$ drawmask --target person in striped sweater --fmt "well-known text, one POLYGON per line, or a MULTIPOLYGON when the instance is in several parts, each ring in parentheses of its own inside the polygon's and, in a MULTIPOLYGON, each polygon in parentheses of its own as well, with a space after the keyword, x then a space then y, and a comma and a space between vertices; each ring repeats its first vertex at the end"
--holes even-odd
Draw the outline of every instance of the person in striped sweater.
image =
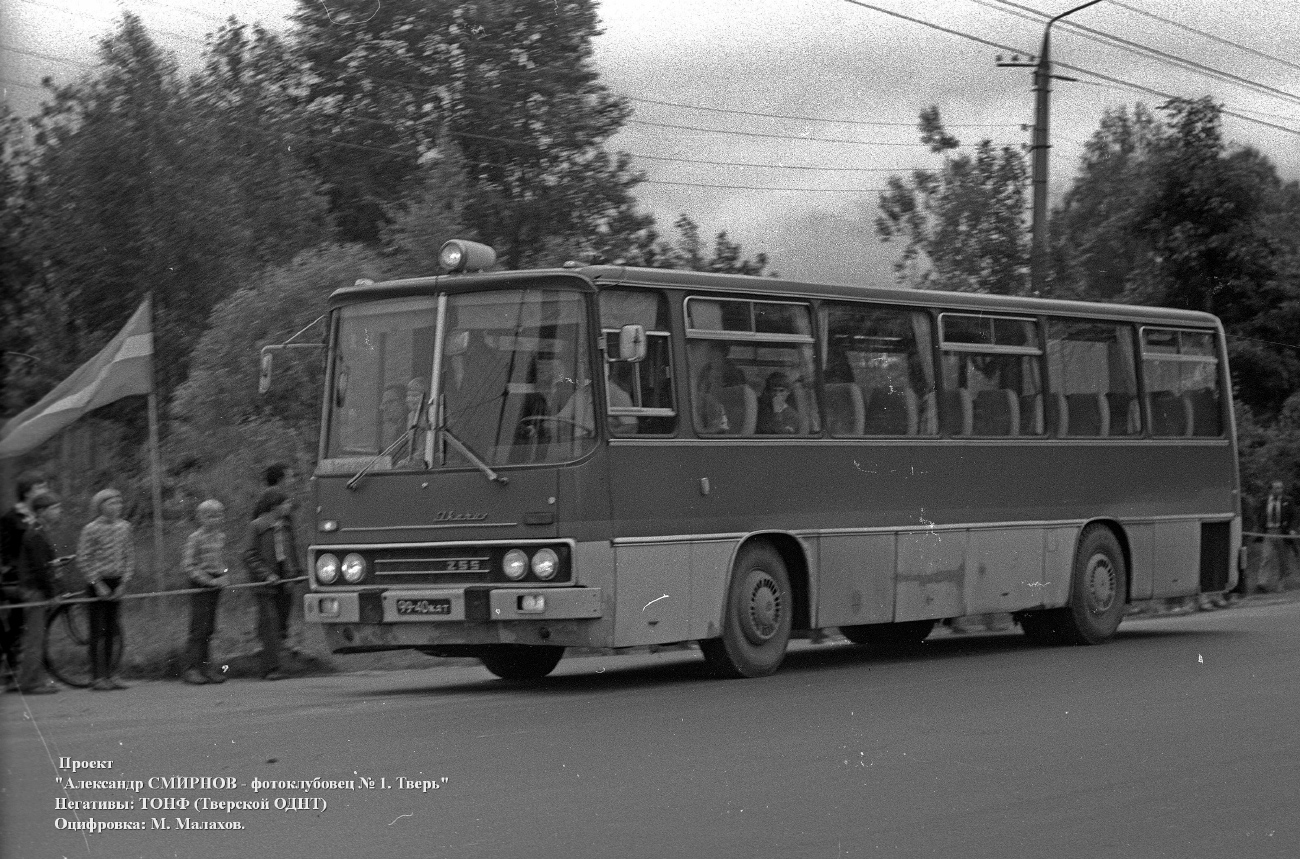
POLYGON ((89 652, 94 680, 91 688, 97 692, 128 688, 115 677, 112 655, 114 643, 122 634, 119 617, 120 601, 135 570, 135 558, 131 524, 122 518, 124 505, 122 493, 114 488, 105 488, 92 497, 92 508, 98 516, 83 527, 78 544, 78 564, 88 584, 88 595, 97 601, 88 604, 90 625, 89 652))

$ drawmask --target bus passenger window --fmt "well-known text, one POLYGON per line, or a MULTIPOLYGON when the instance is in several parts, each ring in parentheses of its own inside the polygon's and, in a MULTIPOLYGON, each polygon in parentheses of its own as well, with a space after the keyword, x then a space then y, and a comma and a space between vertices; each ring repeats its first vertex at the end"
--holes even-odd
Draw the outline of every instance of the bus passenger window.
POLYGON ((820 431, 820 419, 814 387, 813 343, 809 309, 804 303, 691 297, 686 300, 690 389, 696 432, 708 436, 805 436, 820 431))
POLYGON ((1041 365, 1042 350, 1038 346, 1038 327, 1035 319, 952 313, 943 313, 941 317, 941 366, 943 385, 941 416, 945 434, 1000 437, 1041 435, 1044 431, 1044 404, 1041 365))
POLYGON ((933 435, 939 430, 934 418, 935 390, 929 318, 925 312, 859 304, 830 304, 822 309, 824 398, 828 431, 837 436, 933 435))
POLYGON ((1141 415, 1137 394, 1136 368, 1131 330, 1128 325, 1078 320, 1050 319, 1048 323, 1047 352, 1049 378, 1053 396, 1050 410, 1057 435, 1075 437, 1135 436, 1141 433, 1141 415))
POLYGON ((1214 332, 1150 328, 1143 328, 1142 336, 1143 377, 1153 436, 1221 436, 1224 431, 1216 341, 1214 332))

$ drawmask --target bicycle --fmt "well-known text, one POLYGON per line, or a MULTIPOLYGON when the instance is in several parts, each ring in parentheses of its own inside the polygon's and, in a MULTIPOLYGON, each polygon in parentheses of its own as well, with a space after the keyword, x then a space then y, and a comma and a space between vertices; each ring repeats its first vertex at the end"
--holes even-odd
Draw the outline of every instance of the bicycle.
MULTIPOLYGON (((48 611, 43 646, 43 659, 46 670, 57 680, 71 687, 84 688, 90 686, 94 679, 89 653, 90 627, 88 602, 57 602, 48 611)), ((110 654, 110 671, 116 671, 123 655, 124 641, 120 633, 112 640, 110 654)), ((61 594, 56 600, 84 597, 84 592, 71 591, 61 594)), ((73 560, 73 556, 55 559, 62 566, 73 560)))

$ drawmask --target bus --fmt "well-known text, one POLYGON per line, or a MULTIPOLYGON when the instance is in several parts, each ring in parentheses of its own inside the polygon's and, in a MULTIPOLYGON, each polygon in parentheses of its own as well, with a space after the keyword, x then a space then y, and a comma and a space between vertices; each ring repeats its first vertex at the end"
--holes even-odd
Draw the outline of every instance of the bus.
POLYGON ((809 284, 769 278, 604 265, 493 272, 491 249, 455 240, 442 248, 446 274, 341 287, 329 297, 327 365, 305 611, 337 654, 410 649, 437 656, 475 657, 501 679, 531 680, 551 673, 568 647, 610 651, 696 643, 709 664, 724 676, 757 677, 777 671, 791 640, 836 628, 853 644, 889 648, 921 642, 940 621, 1008 613, 1031 640, 1045 644, 1098 644, 1112 637, 1131 603, 1228 591, 1242 565, 1240 498, 1231 392, 1222 324, 1211 314, 1149 307, 875 287, 809 284))

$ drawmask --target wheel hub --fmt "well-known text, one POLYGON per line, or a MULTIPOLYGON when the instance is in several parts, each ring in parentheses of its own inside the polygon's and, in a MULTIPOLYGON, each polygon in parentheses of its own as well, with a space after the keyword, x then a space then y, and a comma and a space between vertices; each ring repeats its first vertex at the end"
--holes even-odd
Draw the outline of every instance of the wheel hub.
POLYGON ((773 578, 764 571, 756 570, 751 572, 747 588, 748 598, 741 620, 744 634, 749 641, 756 645, 764 644, 775 636, 780 626, 783 609, 779 587, 773 578))
POLYGON ((1117 577, 1115 569, 1107 555, 1099 553, 1090 558, 1086 572, 1086 579, 1089 607, 1093 612, 1100 613, 1109 610, 1117 597, 1117 577))

